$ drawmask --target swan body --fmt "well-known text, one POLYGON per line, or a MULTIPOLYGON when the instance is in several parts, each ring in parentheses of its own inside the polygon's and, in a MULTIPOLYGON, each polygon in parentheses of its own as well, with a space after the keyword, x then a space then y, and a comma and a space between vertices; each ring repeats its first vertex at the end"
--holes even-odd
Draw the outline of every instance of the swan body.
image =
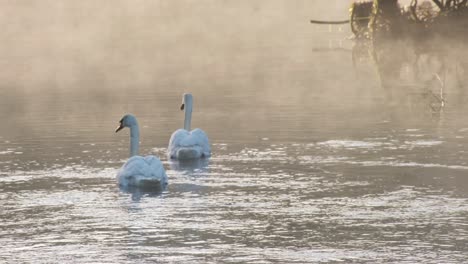
POLYGON ((208 137, 206 133, 202 130, 198 128, 190 131, 191 121, 191 116, 193 104, 193 98, 191 94, 184 94, 181 109, 185 111, 184 128, 176 130, 171 136, 169 143, 168 150, 168 154, 169 158, 174 159, 183 160, 203 158, 211 156, 211 149, 208 137))
POLYGON ((159 188, 164 187, 167 183, 167 177, 163 166, 161 161, 156 157, 152 155, 149 155, 144 157, 140 156, 134 156, 125 162, 119 171, 117 177, 119 184, 123 187, 130 187, 159 188))
POLYGON ((120 186, 124 187, 153 188, 164 188, 167 184, 167 177, 162 162, 155 156, 151 155, 143 157, 138 155, 139 143, 139 129, 137 121, 133 115, 127 114, 120 121, 120 126, 116 129, 116 133, 125 127, 130 127, 130 157, 123 165, 117 173, 117 179, 120 186))
POLYGON ((169 154, 170 158, 177 159, 193 159, 207 157, 211 156, 211 151, 208 138, 206 134, 203 130, 197 128, 189 132, 188 130, 183 129, 179 129, 174 132, 171 137, 169 144, 169 154))

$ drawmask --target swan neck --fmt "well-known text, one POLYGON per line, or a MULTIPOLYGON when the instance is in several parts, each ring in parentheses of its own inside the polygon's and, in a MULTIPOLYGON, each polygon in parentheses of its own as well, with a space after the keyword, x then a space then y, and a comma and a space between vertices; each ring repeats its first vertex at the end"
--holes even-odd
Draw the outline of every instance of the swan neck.
POLYGON ((184 128, 185 130, 189 131, 191 130, 191 126, 192 110, 192 102, 193 101, 189 100, 185 102, 185 106, 184 110, 185 110, 184 128))
POLYGON ((139 151, 139 128, 137 124, 130 127, 130 157, 132 157, 138 155, 139 151))

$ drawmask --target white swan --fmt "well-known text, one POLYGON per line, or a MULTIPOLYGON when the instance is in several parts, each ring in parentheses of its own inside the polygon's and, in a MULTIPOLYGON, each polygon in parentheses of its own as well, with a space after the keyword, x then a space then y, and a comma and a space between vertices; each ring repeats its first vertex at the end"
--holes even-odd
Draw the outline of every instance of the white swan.
POLYGON ((123 164, 117 175, 119 185, 125 188, 131 187, 152 188, 164 188, 167 184, 167 177, 163 165, 159 159, 153 155, 149 155, 145 157, 138 156, 139 144, 139 129, 137 119, 132 114, 127 114, 120 120, 120 124, 116 131, 116 133, 126 127, 130 127, 130 157, 128 161, 123 164))
POLYGON ((198 128, 190 131, 191 123, 191 119, 193 104, 193 96, 189 93, 185 93, 183 96, 183 100, 181 110, 185 110, 184 129, 179 129, 174 132, 171 137, 169 143, 168 150, 168 154, 169 158, 174 159, 184 160, 202 158, 211 156, 211 150, 208 138, 205 132, 198 128))

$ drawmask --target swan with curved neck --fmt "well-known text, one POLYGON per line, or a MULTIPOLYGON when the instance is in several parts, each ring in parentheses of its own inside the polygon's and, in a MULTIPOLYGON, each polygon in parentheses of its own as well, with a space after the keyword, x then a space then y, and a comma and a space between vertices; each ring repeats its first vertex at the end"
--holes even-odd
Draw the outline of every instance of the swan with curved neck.
POLYGON ((184 111, 185 116, 184 121, 184 128, 176 130, 171 136, 168 148, 168 154, 169 158, 174 159, 184 160, 202 158, 211 156, 211 149, 208 138, 205 132, 198 128, 190 131, 191 127, 191 123, 193 106, 193 96, 189 93, 184 93, 182 104, 180 109, 184 111))
POLYGON ((167 184, 167 176, 161 161, 157 157, 150 155, 144 157, 138 156, 139 150, 139 126, 136 117, 130 114, 127 114, 120 120, 120 124, 115 131, 116 133, 126 127, 130 128, 130 158, 122 166, 117 175, 119 185, 126 187, 159 188, 164 188, 167 184))

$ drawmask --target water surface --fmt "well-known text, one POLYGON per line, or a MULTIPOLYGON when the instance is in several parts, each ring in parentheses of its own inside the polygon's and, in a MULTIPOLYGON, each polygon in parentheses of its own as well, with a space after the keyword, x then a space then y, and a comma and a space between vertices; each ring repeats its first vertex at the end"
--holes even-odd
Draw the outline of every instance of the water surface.
MULTIPOLYGON (((407 84, 398 79, 388 84, 377 72, 372 60, 364 56, 354 68, 352 58, 353 42, 344 40, 350 35, 347 29, 334 28, 331 32, 311 26, 289 31, 300 22, 289 22, 279 28, 267 23, 266 17, 251 15, 259 20, 250 28, 240 21, 219 36, 221 40, 208 38, 208 33, 201 34, 201 42, 212 46, 172 44, 170 36, 162 35, 163 43, 151 38, 148 43, 138 41, 139 33, 126 32, 135 38, 113 46, 105 41, 102 55, 88 61, 89 47, 77 50, 63 46, 61 52, 72 57, 40 57, 25 46, 11 47, 11 52, 2 51, 2 57, 13 66, 0 82, 0 242, 0 262, 71 263, 463 263, 468 257, 468 120, 465 93, 452 81, 455 75, 448 75, 445 90, 446 104, 441 111, 434 112, 434 96, 440 87, 432 80, 407 84), (113 133, 121 116, 129 112, 137 115, 141 128, 141 154, 156 154, 163 160, 169 179, 168 189, 161 193, 124 192, 117 187, 115 174, 128 155, 128 131, 113 133), (212 143, 212 159, 185 164, 166 160, 165 152, 171 133, 183 125, 183 114, 179 109, 182 93, 190 91, 194 96, 193 127, 204 128, 212 143), (136 44, 145 51, 117 54, 136 44), (27 70, 19 62, 45 66, 27 70), (155 53, 148 52, 151 43, 160 45, 155 53), (246 35, 227 36, 242 29, 246 35), (268 36, 269 42, 255 36, 268 36), (274 27, 279 34, 271 36, 274 27)), ((180 21, 165 26, 186 26, 185 33, 202 30, 180 21)), ((271 14, 259 7, 261 15, 271 14)), ((109 36, 121 36, 112 31, 109 36)))

